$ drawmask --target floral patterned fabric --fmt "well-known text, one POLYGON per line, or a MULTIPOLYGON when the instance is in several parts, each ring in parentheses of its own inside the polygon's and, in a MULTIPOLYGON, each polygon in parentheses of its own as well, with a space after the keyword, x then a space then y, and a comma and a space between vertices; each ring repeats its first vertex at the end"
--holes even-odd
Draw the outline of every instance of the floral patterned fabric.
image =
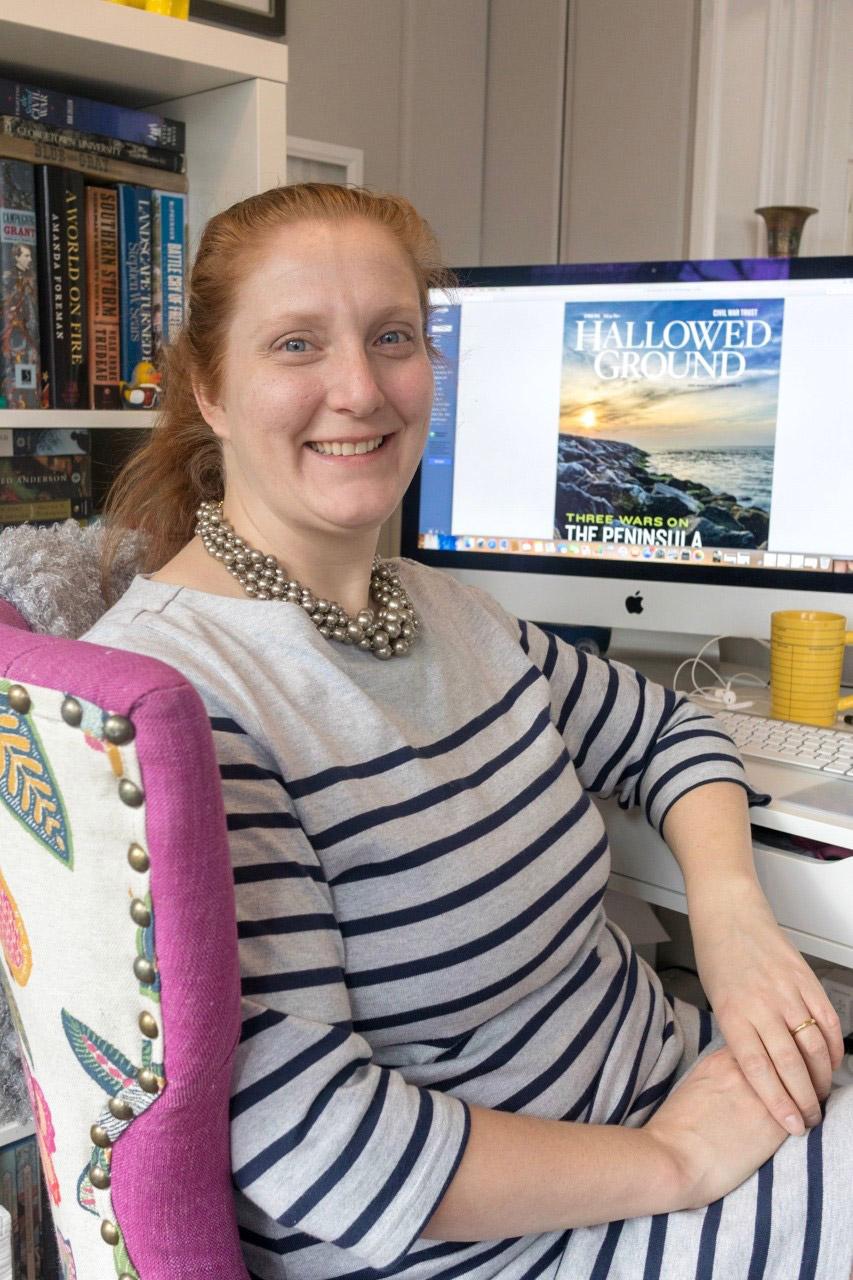
POLYGON ((137 1276, 120 1236, 114 1245, 101 1236, 102 1221, 114 1222, 109 1186, 111 1149, 94 1144, 89 1130, 98 1124, 113 1142, 157 1096, 141 1088, 137 1073, 147 1067, 162 1082, 163 1043, 157 977, 135 972, 134 962, 154 960, 155 930, 148 873, 135 870, 127 858, 131 845, 145 845, 144 810, 121 803, 118 784, 125 778, 141 786, 134 744, 116 746, 103 735, 107 709, 81 702, 82 723, 73 728, 62 719, 63 691, 26 685, 31 704, 26 713, 15 709, 8 680, 0 680, 0 941, 5 992, 20 1040, 25 1075, 66 1280, 102 1280, 106 1275, 137 1276), (140 1014, 152 1014, 159 1031, 153 1040, 140 1031, 140 1014), (118 1119, 107 1105, 113 1099, 130 1105, 131 1118, 118 1119), (140 905, 147 907, 150 923, 139 925, 140 905))

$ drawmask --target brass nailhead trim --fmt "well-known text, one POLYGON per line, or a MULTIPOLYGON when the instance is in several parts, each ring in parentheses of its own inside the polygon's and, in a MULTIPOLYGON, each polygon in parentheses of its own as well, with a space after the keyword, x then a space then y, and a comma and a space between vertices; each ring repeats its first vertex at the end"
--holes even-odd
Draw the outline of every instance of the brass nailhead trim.
POLYGON ((159 1035, 159 1028, 155 1020, 151 1014, 146 1011, 139 1015, 138 1023, 139 1027, 143 1034, 150 1039, 156 1039, 159 1035))
POLYGON ((109 1149, 112 1145, 112 1140, 104 1128, 98 1124, 93 1124, 90 1129, 90 1138, 94 1145, 103 1149, 109 1149))
POLYGON ((82 722, 83 714, 83 710, 79 701, 70 695, 65 697, 61 705, 61 716, 65 723, 74 728, 79 727, 82 722))
POLYGON ((136 872, 145 873, 150 869, 150 860, 145 850, 135 843, 130 845, 127 856, 130 865, 136 872))
POLYGON ((152 985, 156 978, 156 968, 150 961, 143 957, 137 957, 133 963, 133 971, 138 980, 144 985, 148 986, 152 985))
POLYGON ((110 1176, 99 1166, 91 1166, 89 1170, 89 1178, 93 1186, 100 1190, 105 1190, 109 1188, 111 1184, 110 1176))
POLYGON ((157 1076, 148 1068, 142 1068, 137 1074, 137 1080, 143 1090, 148 1093, 155 1094, 159 1092, 159 1082, 157 1076))
POLYGON ((108 741, 116 745, 123 745, 133 740, 135 736, 135 729, 131 721, 125 717, 119 715, 111 714, 103 721, 103 732, 108 741))
POLYGON ((151 914, 145 903, 139 899, 135 899, 131 901, 130 910, 130 914, 133 921, 141 927, 146 928, 151 924, 151 914))
POLYGON ((30 711, 31 705, 31 699, 27 690, 22 686, 18 684, 11 684, 7 692, 7 696, 9 704, 13 710, 20 714, 26 714, 30 711))
POLYGON ((129 779, 123 778, 119 781, 118 790, 119 797, 122 802, 130 807, 139 807, 143 804, 144 796, 142 789, 129 779))
POLYGON ((109 1245, 113 1247, 119 1243, 120 1235, 116 1224, 108 1220, 102 1220, 100 1228, 100 1233, 103 1240, 109 1245))
POLYGON ((121 1121, 130 1120, 134 1118, 134 1113, 132 1108, 128 1102, 120 1099, 112 1098, 108 1102, 108 1108, 111 1114, 117 1119, 121 1121))

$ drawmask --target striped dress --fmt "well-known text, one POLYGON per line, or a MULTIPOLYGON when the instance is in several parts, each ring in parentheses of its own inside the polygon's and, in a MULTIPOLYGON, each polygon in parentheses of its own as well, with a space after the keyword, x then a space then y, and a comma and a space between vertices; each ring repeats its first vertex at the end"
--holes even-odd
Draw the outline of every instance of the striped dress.
POLYGON ((461 1160, 469 1130, 468 1104, 567 1120, 638 1126, 646 1121, 714 1034, 710 1017, 666 998, 656 977, 602 910, 610 863, 607 835, 592 796, 617 796, 621 806, 639 805, 657 829, 679 796, 714 779, 748 785, 734 747, 713 717, 626 667, 591 658, 504 613, 490 598, 436 571, 402 560, 398 571, 424 623, 418 643, 406 660, 383 663, 322 637, 298 606, 220 597, 140 578, 86 638, 162 658, 194 683, 210 714, 219 759, 234 869, 242 975, 243 1025, 231 1106, 232 1160, 241 1237, 250 1272, 260 1280, 368 1280, 379 1275, 419 1280, 602 1280, 607 1276, 638 1280, 846 1280, 853 1249, 853 1104, 845 1092, 834 1095, 826 1122, 807 1137, 787 1140, 777 1157, 734 1193, 708 1209, 511 1239, 464 1243, 419 1238, 461 1160))

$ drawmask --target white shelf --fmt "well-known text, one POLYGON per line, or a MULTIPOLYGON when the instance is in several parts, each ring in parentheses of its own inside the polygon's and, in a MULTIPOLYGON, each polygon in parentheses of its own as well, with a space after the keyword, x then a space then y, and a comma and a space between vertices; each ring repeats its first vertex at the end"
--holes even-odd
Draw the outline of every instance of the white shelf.
POLYGON ((243 35, 220 27, 168 18, 100 0, 2 0, 0 19, 0 72, 9 76, 30 77, 34 83, 135 106, 145 106, 253 79, 267 80, 283 84, 287 82, 287 47, 278 41, 243 35))
POLYGON ((0 1147, 14 1143, 32 1135, 35 1131, 32 1121, 23 1123, 8 1123, 0 1126, 0 1147))
POLYGON ((153 426, 156 415, 155 411, 137 410, 100 411, 83 409, 70 410, 54 409, 48 410, 6 409, 0 411, 0 428, 23 429, 72 428, 87 429, 110 428, 137 428, 153 426))

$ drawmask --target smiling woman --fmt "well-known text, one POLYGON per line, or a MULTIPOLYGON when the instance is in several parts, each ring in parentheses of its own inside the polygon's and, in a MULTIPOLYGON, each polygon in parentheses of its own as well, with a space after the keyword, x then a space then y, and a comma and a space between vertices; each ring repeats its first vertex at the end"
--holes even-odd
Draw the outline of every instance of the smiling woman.
POLYGON ((88 638, 165 659, 195 685, 212 720, 233 858, 244 1016, 231 1099, 231 1151, 241 1237, 250 1273, 271 1280, 405 1275, 406 1280, 686 1280, 839 1280, 850 1272, 853 1091, 829 1092, 842 1051, 838 1021, 815 976, 775 925, 752 866, 748 803, 755 803, 733 743, 713 717, 626 667, 587 657, 443 574, 408 562, 375 560, 379 529, 412 477, 427 435, 433 386, 427 290, 446 281, 432 232, 405 199, 310 183, 265 192, 215 217, 204 232, 191 278, 188 322, 169 352, 163 412, 149 444, 125 469, 109 505, 114 548, 129 527, 148 537, 142 571, 88 638), (719 1021, 670 999, 602 907, 610 867, 607 834, 591 795, 639 806, 667 840, 684 872, 700 974, 719 1021))
POLYGON ((158 580, 235 596, 244 590, 222 561, 212 563, 193 534, 199 501, 223 501, 222 513, 258 551, 287 562, 290 579, 310 583, 317 598, 337 601, 351 615, 368 606, 368 583, 379 527, 398 504, 418 464, 428 428, 433 389, 431 353, 426 332, 429 287, 449 279, 428 226, 403 199, 321 184, 302 184, 258 195, 212 220, 201 241, 191 281, 188 323, 167 354, 162 421, 122 474, 106 508, 116 538, 129 524, 148 535, 145 567, 158 580))

